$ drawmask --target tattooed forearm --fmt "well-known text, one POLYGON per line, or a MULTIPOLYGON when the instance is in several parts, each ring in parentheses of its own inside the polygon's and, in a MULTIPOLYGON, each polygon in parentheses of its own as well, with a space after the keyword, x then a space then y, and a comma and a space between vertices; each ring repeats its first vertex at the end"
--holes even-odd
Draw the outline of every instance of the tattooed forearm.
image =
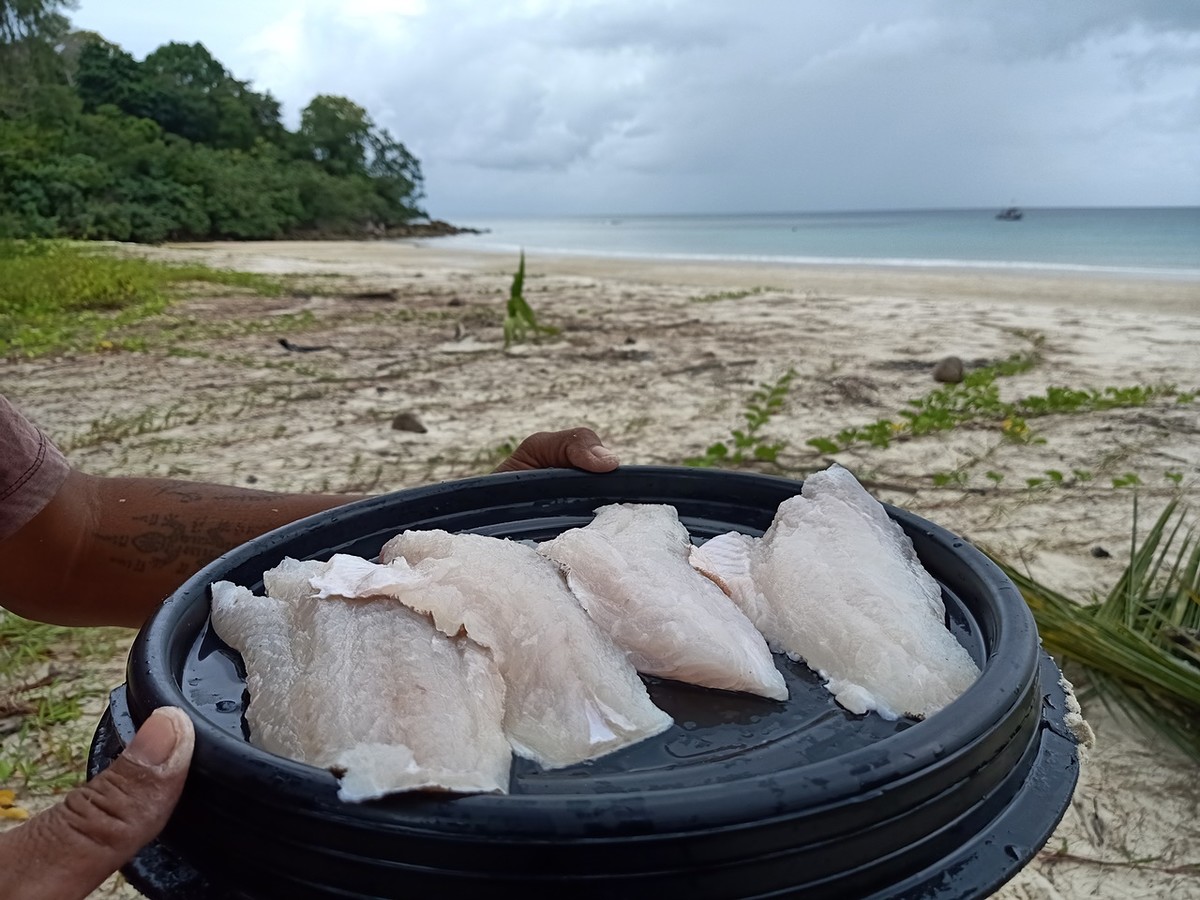
POLYGON ((138 628, 161 601, 193 574, 220 555, 253 538, 298 519, 360 498, 354 496, 281 494, 232 487, 158 479, 98 478, 73 470, 47 507, 19 532, 0 543, 0 570, 6 576, 0 584, 0 605, 27 617, 69 625, 120 624, 138 628))

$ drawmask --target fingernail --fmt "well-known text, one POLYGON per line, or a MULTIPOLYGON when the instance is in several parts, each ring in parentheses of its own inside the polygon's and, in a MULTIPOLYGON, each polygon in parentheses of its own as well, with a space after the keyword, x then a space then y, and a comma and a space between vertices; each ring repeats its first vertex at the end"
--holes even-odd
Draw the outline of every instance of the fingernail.
POLYGON ((155 709, 137 732, 133 740, 125 751, 125 755, 137 762, 151 766, 162 765, 172 757, 179 743, 180 733, 176 717, 185 715, 181 710, 170 707, 155 709))
POLYGON ((619 458, 616 454, 604 447, 595 447, 593 449, 593 453, 599 460, 606 461, 619 462, 619 458))

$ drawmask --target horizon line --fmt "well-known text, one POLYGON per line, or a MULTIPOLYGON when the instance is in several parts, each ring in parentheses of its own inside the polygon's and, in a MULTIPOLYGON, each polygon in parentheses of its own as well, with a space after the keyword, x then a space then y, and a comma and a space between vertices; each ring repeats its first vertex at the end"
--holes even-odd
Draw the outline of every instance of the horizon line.
POLYGON ((834 215, 855 215, 938 212, 992 212, 1014 207, 1026 212, 1066 211, 1139 210, 1200 210, 1200 204, 1114 205, 1057 205, 1043 206, 1011 204, 987 206, 878 207, 870 208, 714 211, 698 212, 566 212, 470 214, 449 213, 430 217, 449 219, 554 219, 577 218, 616 219, 694 217, 807 216, 834 215))

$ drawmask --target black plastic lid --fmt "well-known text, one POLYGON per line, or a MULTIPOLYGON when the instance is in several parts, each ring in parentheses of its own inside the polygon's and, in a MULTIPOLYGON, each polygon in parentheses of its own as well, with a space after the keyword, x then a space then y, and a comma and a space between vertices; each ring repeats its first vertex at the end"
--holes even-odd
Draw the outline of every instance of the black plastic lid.
MULTIPOLYGON (((888 507, 943 590, 950 628, 983 668, 980 678, 963 696, 924 722, 852 715, 837 705, 806 666, 776 657, 793 696, 783 703, 647 678, 652 696, 677 722, 658 737, 588 764, 546 773, 524 759, 514 762, 512 793, 506 796, 405 795, 357 806, 338 801, 332 774, 263 752, 245 741, 239 659, 208 630, 208 585, 222 578, 257 589, 263 573, 285 557, 326 558, 338 551, 373 557, 387 539, 404 528, 441 528, 540 541, 589 521, 595 507, 612 502, 671 503, 697 542, 731 529, 759 535, 800 482, 758 475, 699 469, 628 467, 603 476, 556 469, 488 476, 375 497, 289 525, 233 551, 202 570, 169 599, 138 636, 106 742, 96 736, 96 767, 102 767, 154 707, 166 704, 187 708, 197 725, 196 753, 187 791, 163 841, 209 884, 233 885, 248 896, 396 897, 470 886, 500 885, 538 895, 568 890, 579 897, 897 896, 985 896, 1010 876, 1044 843, 1066 807, 1077 776, 1076 751, 1063 723, 1065 704, 1055 665, 1040 652, 1032 617, 1016 589, 988 559, 954 535, 911 514, 888 507)), ((152 873, 141 871, 142 888, 155 897, 152 873)))

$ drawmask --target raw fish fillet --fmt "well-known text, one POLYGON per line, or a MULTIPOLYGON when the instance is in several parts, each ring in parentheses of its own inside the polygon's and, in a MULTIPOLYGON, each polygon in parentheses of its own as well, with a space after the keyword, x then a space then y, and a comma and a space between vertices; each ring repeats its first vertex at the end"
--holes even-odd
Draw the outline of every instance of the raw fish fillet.
POLYGON ((379 559, 394 566, 410 567, 427 581, 421 591, 398 591, 400 600, 418 611, 431 613, 439 630, 452 635, 464 630, 471 639, 489 648, 507 684, 505 729, 514 750, 549 769, 570 765, 626 747, 668 729, 673 721, 651 701, 632 664, 588 616, 566 585, 556 565, 521 543, 473 534, 450 534, 444 531, 408 531, 389 541, 379 559))
POLYGON ((264 582, 285 597, 261 597, 228 582, 213 583, 211 621, 217 635, 244 657, 250 701, 246 713, 253 744, 272 753, 331 770, 340 776, 338 797, 347 801, 361 801, 400 791, 428 789, 468 792, 506 792, 512 755, 502 729, 505 684, 488 652, 469 640, 447 638, 426 618, 390 599, 320 600, 306 578, 320 575, 328 564, 286 560, 279 569, 266 575, 264 582))
POLYGON ((691 552, 691 563, 720 584, 761 631, 772 648, 804 661, 826 681, 826 687, 845 708, 859 714, 872 710, 891 720, 902 714, 927 717, 960 695, 978 677, 978 666, 945 626, 945 611, 938 584, 920 564, 909 538, 845 468, 835 466, 806 478, 801 494, 781 503, 771 526, 760 540, 733 533, 717 537, 691 552))
POLYGON ((595 519, 585 527, 570 530, 539 546, 537 551, 565 567, 568 584, 592 619, 625 651, 639 672, 713 688, 754 693, 780 701, 788 698, 787 687, 763 638, 743 612, 711 581, 689 565, 690 537, 672 505, 614 504, 597 508, 595 519))

